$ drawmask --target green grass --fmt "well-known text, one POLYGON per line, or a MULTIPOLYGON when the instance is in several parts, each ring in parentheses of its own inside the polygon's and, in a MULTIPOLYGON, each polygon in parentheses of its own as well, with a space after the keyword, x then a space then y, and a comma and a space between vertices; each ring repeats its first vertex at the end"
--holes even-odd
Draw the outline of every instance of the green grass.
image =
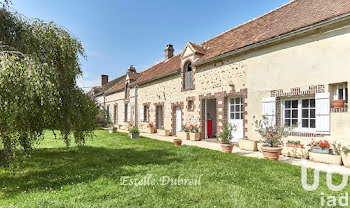
MULTIPOLYGON (((331 195, 340 196, 349 191, 348 187, 340 192, 330 192, 325 183, 326 179, 325 174, 321 174, 320 187, 314 192, 304 191, 301 185, 301 172, 299 167, 283 163, 245 157, 192 147, 186 146, 175 147, 170 143, 144 138, 132 140, 128 139, 126 134, 118 133, 109 135, 107 131, 97 130, 95 139, 88 141, 86 146, 66 148, 61 140, 55 140, 50 132, 46 133, 46 139, 33 151, 32 155, 16 165, 12 170, 0 169, 0 207, 155 207, 320 207, 321 192, 326 196, 331 195), (142 178, 148 174, 153 174, 153 178, 158 180, 161 176, 168 176, 176 179, 181 173, 187 178, 195 178, 202 174, 201 186, 174 186, 170 185, 136 186, 122 186, 119 179, 123 176, 129 176, 133 179, 142 178)), ((334 184, 339 184, 343 178, 338 175, 334 177, 334 184)), ((310 182, 311 184, 313 175, 309 173, 310 182)))

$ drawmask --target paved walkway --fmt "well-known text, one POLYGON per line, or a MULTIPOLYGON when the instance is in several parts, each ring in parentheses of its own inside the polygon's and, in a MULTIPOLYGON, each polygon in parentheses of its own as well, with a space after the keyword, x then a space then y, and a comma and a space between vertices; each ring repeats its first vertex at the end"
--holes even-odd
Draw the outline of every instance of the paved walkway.
MULTIPOLYGON (((326 164, 322 163, 315 162, 308 160, 288 157, 281 155, 279 161, 287 163, 298 166, 303 166, 308 168, 312 168, 327 172, 335 173, 346 174, 350 175, 350 169, 343 166, 326 164)), ((205 141, 197 141, 183 140, 182 145, 194 146, 202 148, 214 150, 221 151, 221 144, 217 143, 205 141)), ((232 153, 239 155, 248 157, 252 157, 262 159, 264 155, 260 152, 256 152, 241 150, 238 146, 234 146, 232 153)), ((173 139, 178 138, 174 136, 160 136, 156 134, 141 133, 140 135, 146 137, 162 141, 173 142, 173 139)), ((127 133, 127 131, 121 130, 117 130, 121 132, 127 133)))

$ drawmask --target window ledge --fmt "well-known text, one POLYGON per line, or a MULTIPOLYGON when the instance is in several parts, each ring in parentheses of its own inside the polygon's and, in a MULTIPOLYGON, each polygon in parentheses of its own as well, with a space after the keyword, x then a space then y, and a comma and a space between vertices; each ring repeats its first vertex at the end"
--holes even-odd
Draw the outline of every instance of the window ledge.
POLYGON ((290 136, 294 136, 307 137, 321 137, 325 136, 325 134, 321 134, 313 132, 292 132, 291 131, 290 136))
POLYGON ((331 112, 334 113, 348 112, 348 108, 346 107, 342 108, 331 108, 331 112))

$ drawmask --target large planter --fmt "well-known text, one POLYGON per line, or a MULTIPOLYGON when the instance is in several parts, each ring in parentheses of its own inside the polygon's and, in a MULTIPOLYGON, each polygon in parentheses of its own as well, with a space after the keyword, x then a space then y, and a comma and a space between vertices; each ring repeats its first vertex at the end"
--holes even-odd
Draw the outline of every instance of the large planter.
POLYGON ((340 156, 328 154, 317 153, 311 152, 309 154, 309 158, 311 161, 324 163, 331 164, 341 165, 342 163, 342 157, 340 156))
POLYGON ((332 103, 333 103, 333 107, 336 108, 344 108, 345 102, 345 100, 333 100, 332 103))
POLYGON ((323 149, 319 147, 311 147, 311 150, 310 151, 314 153, 327 154, 332 154, 332 150, 328 148, 324 149, 323 149))
POLYGON ((113 127, 108 129, 109 133, 116 133, 117 132, 117 128, 113 127))
POLYGON ((307 159, 309 156, 309 151, 306 149, 302 148, 288 147, 284 147, 281 153, 283 155, 289 157, 302 158, 307 159))
POLYGON ((174 140, 174 145, 177 146, 181 146, 182 142, 182 140, 178 139, 179 140, 174 140))
POLYGON ((263 146, 262 147, 261 146, 262 152, 265 158, 271 160, 277 161, 279 159, 281 152, 283 148, 281 147, 271 147, 263 146))
POLYGON ((305 146, 302 144, 298 144, 286 143, 286 147, 300 148, 303 148, 305 146))
POLYGON ((157 129, 157 134, 161 136, 169 136, 170 135, 170 131, 169 130, 161 129, 157 129))
POLYGON ((190 140, 195 141, 199 141, 200 139, 200 133, 189 133, 190 140))
POLYGON ((189 132, 176 132, 177 137, 182 140, 189 140, 190 139, 189 134, 189 132))
POLYGON ((129 137, 130 139, 134 139, 139 137, 139 133, 129 133, 129 137))
POLYGON ((238 143, 239 143, 239 148, 243 150, 252 151, 257 151, 257 145, 258 141, 249 140, 245 139, 240 139, 238 143))
POLYGON ((350 167, 350 154, 344 154, 342 151, 341 155, 342 161, 345 167, 350 167))
POLYGON ((154 128, 152 127, 147 127, 143 129, 143 132, 146 133, 150 134, 154 133, 154 128))
POLYGON ((221 144, 222 152, 227 153, 232 153, 232 151, 234 144, 221 144))

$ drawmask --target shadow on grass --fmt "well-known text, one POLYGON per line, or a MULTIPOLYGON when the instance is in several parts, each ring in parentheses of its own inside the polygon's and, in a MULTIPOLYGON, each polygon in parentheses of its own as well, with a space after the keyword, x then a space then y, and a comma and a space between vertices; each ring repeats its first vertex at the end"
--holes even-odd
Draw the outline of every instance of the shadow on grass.
POLYGON ((35 190, 59 190, 63 186, 81 183, 88 183, 101 178, 108 178, 106 179, 120 182, 120 176, 131 176, 146 173, 149 169, 148 165, 157 164, 157 165, 168 164, 174 161, 179 161, 170 151, 156 149, 142 150, 138 150, 129 148, 125 149, 111 149, 99 147, 83 146, 85 147, 67 148, 37 149, 33 152, 32 156, 24 161, 17 170, 5 173, 0 175, 0 189, 5 197, 13 197, 21 192, 35 190))

